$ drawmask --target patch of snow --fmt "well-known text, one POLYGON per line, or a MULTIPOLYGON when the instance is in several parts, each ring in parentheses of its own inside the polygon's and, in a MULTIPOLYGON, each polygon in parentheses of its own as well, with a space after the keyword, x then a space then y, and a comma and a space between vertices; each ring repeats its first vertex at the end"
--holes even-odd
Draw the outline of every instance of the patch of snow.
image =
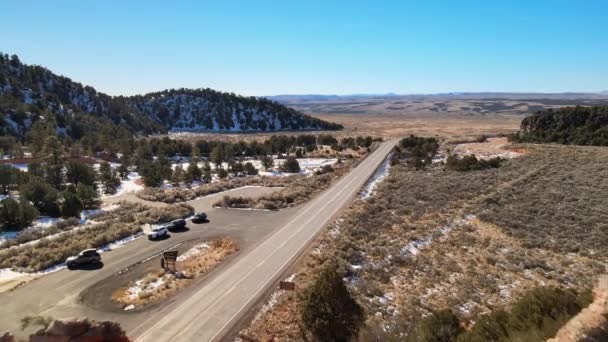
POLYGON ((106 245, 98 248, 97 251, 100 253, 106 252, 115 249, 119 248, 130 242, 140 238, 144 236, 143 232, 139 232, 139 233, 125 237, 125 238, 118 240, 117 240, 106 245))
POLYGON ((387 157, 383 163, 379 166, 370 179, 360 192, 360 199, 364 200, 372 196, 379 183, 383 181, 388 175, 390 171, 390 161, 392 157, 392 153, 387 156, 387 157))
POLYGON ((421 249, 431 244, 434 239, 434 235, 437 233, 444 235, 448 233, 457 227, 461 226, 470 222, 476 218, 476 215, 465 215, 464 219, 458 219, 440 228, 436 231, 432 233, 421 239, 413 241, 402 247, 401 252, 402 255, 408 255, 415 256, 419 253, 421 249))
POLYGON ((201 254, 206 253, 212 248, 206 243, 202 243, 193 247, 180 256, 176 259, 179 263, 186 260, 194 256, 200 255, 201 254))
POLYGON ((108 195, 102 195, 103 198, 118 196, 126 193, 130 193, 137 192, 144 189, 144 186, 138 184, 135 182, 141 180, 142 177, 136 172, 130 172, 128 175, 128 179, 122 180, 120 185, 117 189, 116 193, 108 195))

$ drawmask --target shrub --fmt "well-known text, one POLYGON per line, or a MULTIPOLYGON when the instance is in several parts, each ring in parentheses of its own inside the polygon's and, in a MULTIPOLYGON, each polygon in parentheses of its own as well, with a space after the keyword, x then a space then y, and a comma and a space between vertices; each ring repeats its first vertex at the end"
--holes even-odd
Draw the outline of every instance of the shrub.
POLYGON ((296 158, 292 156, 289 156, 280 166, 280 171, 284 172, 295 173, 299 173, 300 171, 300 166, 296 158))
POLYGON ((423 342, 454 342, 464 330, 461 326, 458 318, 451 310, 445 309, 431 314, 431 315, 421 320, 417 323, 412 336, 408 336, 410 341, 423 342))
POLYGON ((335 270, 335 265, 329 264, 322 269, 312 285, 307 288, 302 295, 302 303, 300 306, 300 313, 303 324, 319 341, 348 341, 351 337, 356 335, 364 319, 363 308, 352 298, 341 277, 335 270))
POLYGON ((466 342, 489 341, 506 341, 519 340, 523 341, 534 340, 545 340, 554 336, 560 327, 583 308, 590 304, 592 299, 590 290, 578 294, 572 290, 550 287, 540 287, 531 290, 515 303, 509 313, 500 309, 488 315, 483 315, 469 331, 459 337, 458 341, 466 342))
POLYGON ((0 203, 0 230, 20 230, 30 225, 34 219, 38 218, 38 212, 36 208, 31 205, 28 201, 22 199, 18 202, 11 198, 4 198, 0 203))
POLYGON ((445 170, 451 170, 465 172, 465 171, 480 170, 490 168, 498 168, 503 160, 499 157, 497 157, 485 160, 486 159, 477 159, 473 153, 472 155, 466 155, 461 158, 457 155, 452 155, 448 156, 445 166, 445 170))

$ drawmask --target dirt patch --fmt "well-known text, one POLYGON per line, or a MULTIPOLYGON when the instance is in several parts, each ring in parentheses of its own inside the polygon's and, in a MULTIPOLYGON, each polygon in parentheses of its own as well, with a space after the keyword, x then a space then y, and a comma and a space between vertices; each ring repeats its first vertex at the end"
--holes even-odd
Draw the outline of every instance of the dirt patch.
POLYGON ((506 158, 514 158, 520 156, 527 151, 523 148, 515 149, 509 147, 510 144, 507 138, 503 137, 499 137, 495 138, 488 138, 485 142, 477 143, 470 143, 458 144, 453 148, 452 152, 459 155, 469 155, 474 154, 479 159, 488 159, 497 157, 506 158))
MULTIPOLYGON (((594 290, 594 301, 588 307, 584 309, 561 328, 553 339, 547 340, 550 342, 585 341, 585 338, 594 332, 608 328, 608 275, 604 275, 599 280, 594 290)), ((606 330, 605 334, 608 334, 606 330)))
POLYGON ((174 295, 180 290, 190 285, 194 279, 208 272, 230 255, 238 250, 238 246, 236 242, 228 237, 198 244, 194 246, 178 257, 176 268, 179 271, 174 274, 159 270, 151 271, 141 278, 130 283, 128 287, 123 287, 116 290, 111 297, 113 301, 123 306, 127 310, 161 301, 174 295))

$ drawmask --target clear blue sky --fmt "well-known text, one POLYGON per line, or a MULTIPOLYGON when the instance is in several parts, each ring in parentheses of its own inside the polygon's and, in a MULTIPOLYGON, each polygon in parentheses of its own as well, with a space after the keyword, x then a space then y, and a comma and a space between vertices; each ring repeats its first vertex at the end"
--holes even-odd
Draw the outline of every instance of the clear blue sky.
POLYGON ((0 13, 0 51, 19 55, 25 63, 43 65, 58 73, 113 95, 127 95, 178 87, 207 87, 248 95, 304 94, 399 93, 430 93, 456 91, 532 91, 536 92, 597 91, 608 90, 608 1, 594 0, 512 1, 290 1, 81 1, 20 1, 3 1, 0 13))

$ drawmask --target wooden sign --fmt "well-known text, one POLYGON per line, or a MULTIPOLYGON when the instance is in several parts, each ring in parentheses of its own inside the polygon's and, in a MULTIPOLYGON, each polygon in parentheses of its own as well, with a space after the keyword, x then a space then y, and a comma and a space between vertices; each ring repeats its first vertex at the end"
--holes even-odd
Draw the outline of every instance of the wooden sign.
POLYGON ((167 252, 163 252, 163 257, 161 260, 161 267, 167 271, 170 272, 176 272, 176 268, 175 266, 178 253, 178 251, 165 251, 167 252))
POLYGON ((177 258, 178 252, 179 251, 165 251, 167 252, 163 252, 163 259, 165 259, 167 261, 171 261, 175 262, 177 258))
POLYGON ((295 289, 295 284, 294 282, 286 281, 281 281, 279 285, 279 287, 281 290, 294 291, 295 289))

